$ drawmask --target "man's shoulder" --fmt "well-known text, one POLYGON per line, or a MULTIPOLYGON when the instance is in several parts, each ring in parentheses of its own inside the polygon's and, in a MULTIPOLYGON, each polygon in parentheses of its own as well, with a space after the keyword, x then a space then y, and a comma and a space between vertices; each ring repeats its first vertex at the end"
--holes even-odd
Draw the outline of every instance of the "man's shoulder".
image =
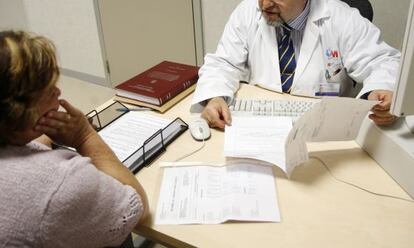
POLYGON ((245 26, 249 27, 256 24, 260 18, 261 12, 259 8, 257 0, 243 0, 243 1, 239 3, 235 9, 233 11, 230 17, 230 22, 237 26, 245 26))
POLYGON ((347 3, 339 0, 311 0, 312 5, 311 12, 314 20, 323 20, 323 23, 329 24, 329 25, 333 26, 333 29, 343 29, 347 25, 360 25, 364 18, 360 15, 359 10, 355 8, 351 8, 347 3))
MULTIPOLYGON (((346 2, 338 0, 319 0, 324 4, 326 5, 326 9, 328 9, 331 13, 333 17, 338 16, 348 16, 352 15, 356 13, 359 13, 357 9, 353 8, 350 7, 346 2)), ((316 0, 312 0, 314 1, 316 0)))
MULTIPOLYGON (((340 0, 316 0, 316 1, 320 4, 324 4, 330 7, 340 8, 344 8, 344 7, 346 8, 350 6, 344 1, 340 0)), ((311 0, 311 1, 315 1, 315 0, 311 0)))
POLYGON ((257 13, 259 9, 258 1, 256 0, 243 0, 238 4, 234 10, 235 12, 252 13, 257 13))

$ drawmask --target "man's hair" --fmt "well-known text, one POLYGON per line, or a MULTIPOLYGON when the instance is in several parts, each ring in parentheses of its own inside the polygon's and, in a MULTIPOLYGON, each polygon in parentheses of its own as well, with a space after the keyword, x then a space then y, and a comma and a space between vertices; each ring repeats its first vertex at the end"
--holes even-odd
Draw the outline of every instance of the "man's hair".
POLYGON ((55 52, 55 48, 52 42, 46 38, 39 36, 32 35, 22 31, 11 31, 6 31, 0 32, 0 144, 5 144, 5 132, 23 130, 29 126, 34 125, 39 116, 37 111, 38 103, 43 92, 49 88, 54 86, 59 76, 59 69, 57 63, 55 52))

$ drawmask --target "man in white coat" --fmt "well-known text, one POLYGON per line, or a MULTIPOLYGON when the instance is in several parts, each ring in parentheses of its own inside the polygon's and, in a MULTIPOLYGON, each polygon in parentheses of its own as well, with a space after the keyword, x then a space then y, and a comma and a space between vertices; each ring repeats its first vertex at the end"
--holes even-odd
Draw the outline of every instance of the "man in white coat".
POLYGON ((328 95, 347 95, 352 87, 353 81, 363 82, 363 87, 357 97, 381 101, 372 110, 370 117, 377 125, 391 124, 395 119, 389 112, 395 81, 398 73, 400 53, 381 40, 379 29, 368 20, 362 17, 357 10, 338 0, 244 0, 239 4, 230 17, 215 53, 206 55, 204 64, 200 69, 198 81, 192 104, 192 111, 202 111, 202 117, 206 119, 210 126, 223 129, 226 124, 231 125, 231 117, 228 105, 239 87, 239 82, 243 81, 276 91, 299 95, 315 96, 328 95))

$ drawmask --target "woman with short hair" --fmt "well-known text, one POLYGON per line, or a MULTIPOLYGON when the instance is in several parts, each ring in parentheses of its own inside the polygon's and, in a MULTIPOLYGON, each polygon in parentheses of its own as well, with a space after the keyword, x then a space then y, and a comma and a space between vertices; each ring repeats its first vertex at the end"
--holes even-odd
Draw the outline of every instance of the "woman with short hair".
POLYGON ((137 223, 147 216, 148 206, 144 190, 131 172, 122 164, 89 123, 87 119, 81 112, 66 101, 59 98, 60 92, 56 85, 59 77, 59 71, 53 44, 46 38, 29 34, 21 31, 2 31, 0 35, 0 200, 0 247, 99 247, 120 245, 137 223), (76 152, 65 149, 51 149, 49 140, 63 145, 75 148, 76 152))

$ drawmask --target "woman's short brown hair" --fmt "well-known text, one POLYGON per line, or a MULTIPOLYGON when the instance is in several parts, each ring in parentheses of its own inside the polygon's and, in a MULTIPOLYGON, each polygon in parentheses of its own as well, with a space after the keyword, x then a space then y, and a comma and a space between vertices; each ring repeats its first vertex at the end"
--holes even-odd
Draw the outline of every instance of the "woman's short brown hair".
POLYGON ((59 76, 59 69, 57 63, 55 52, 55 48, 52 42, 46 38, 39 36, 32 35, 22 31, 4 31, 0 33, 0 144, 3 138, 4 132, 12 130, 22 130, 33 124, 39 117, 37 111, 37 104, 40 99, 42 93, 48 88, 54 86, 59 76))

